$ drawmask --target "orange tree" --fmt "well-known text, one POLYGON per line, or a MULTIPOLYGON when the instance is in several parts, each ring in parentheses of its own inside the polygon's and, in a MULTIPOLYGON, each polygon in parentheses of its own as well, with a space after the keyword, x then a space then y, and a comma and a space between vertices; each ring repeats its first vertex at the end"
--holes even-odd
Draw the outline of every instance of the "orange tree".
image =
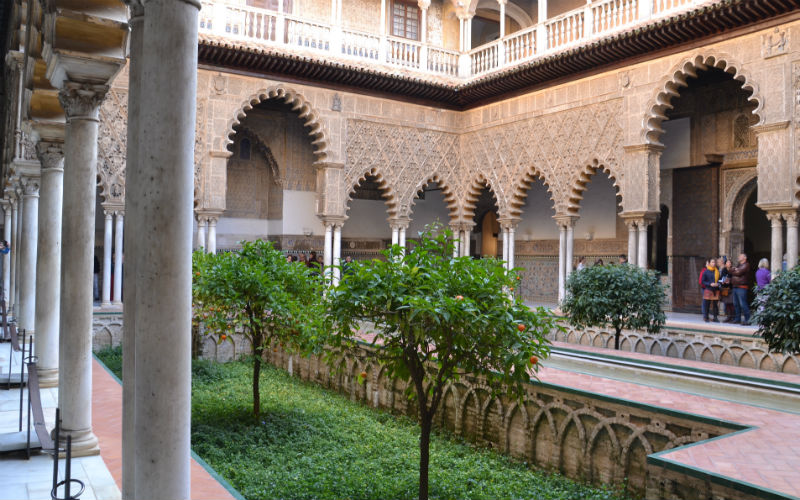
POLYGON ((358 349, 360 339, 356 333, 363 322, 373 325, 375 336, 369 340, 373 347, 368 353, 384 368, 389 377, 407 382, 407 395, 417 401, 420 430, 419 499, 428 499, 429 444, 432 422, 447 385, 463 376, 481 377, 496 394, 504 393, 514 397, 523 397, 525 384, 538 368, 537 360, 550 354, 545 336, 554 326, 554 319, 542 309, 531 310, 507 292, 516 282, 516 274, 505 270, 502 263, 494 259, 453 258, 452 233, 435 226, 427 229, 413 249, 405 251, 396 245, 385 253, 386 259, 351 263, 348 274, 339 286, 328 291, 329 318, 332 322, 327 344, 336 350, 358 349))
POLYGON ((321 315, 321 293, 319 280, 310 275, 308 268, 298 263, 288 263, 284 254, 273 248, 271 243, 258 240, 254 242, 243 242, 241 251, 209 254, 197 250, 193 255, 193 308, 195 321, 204 325, 205 334, 214 337, 218 342, 233 341, 231 333, 240 333, 250 342, 254 356, 252 380, 253 400, 253 413, 257 416, 260 412, 259 380, 264 350, 277 341, 289 350, 305 350, 314 345, 321 315))

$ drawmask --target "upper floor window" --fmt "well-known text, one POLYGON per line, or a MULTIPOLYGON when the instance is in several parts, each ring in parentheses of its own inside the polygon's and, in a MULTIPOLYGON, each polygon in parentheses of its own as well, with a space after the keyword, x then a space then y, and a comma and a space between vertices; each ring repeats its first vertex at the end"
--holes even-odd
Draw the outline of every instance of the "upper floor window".
POLYGON ((414 40, 419 40, 420 16, 420 9, 416 3, 399 0, 394 0, 392 8, 392 35, 402 37, 414 40))
POLYGON ((239 149, 239 158, 243 160, 249 160, 251 156, 251 142, 249 138, 244 138, 240 140, 239 149))

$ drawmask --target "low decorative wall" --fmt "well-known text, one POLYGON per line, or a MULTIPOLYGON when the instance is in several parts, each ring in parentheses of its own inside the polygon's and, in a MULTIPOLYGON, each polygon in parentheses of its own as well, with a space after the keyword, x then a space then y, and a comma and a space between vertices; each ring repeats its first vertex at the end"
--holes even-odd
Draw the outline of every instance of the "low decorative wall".
POLYGON ((123 317, 122 312, 96 312, 93 314, 92 335, 92 346, 95 351, 108 347, 114 347, 120 345, 122 341, 123 331, 123 317))
MULTIPOLYGON (((625 482, 631 494, 656 498, 667 489, 681 492, 681 498, 708 498, 709 488, 700 488, 692 477, 692 488, 682 488, 674 478, 664 476, 671 471, 656 465, 648 465, 647 457, 653 453, 704 440, 742 429, 735 424, 619 400, 560 386, 531 382, 522 401, 493 397, 480 380, 462 380, 448 387, 436 420, 436 424, 472 442, 498 450, 542 468, 557 470, 569 477, 598 484, 619 484, 625 482)), ((405 387, 402 382, 390 380, 380 368, 368 359, 366 346, 359 354, 342 356, 333 370, 318 357, 307 358, 288 355, 280 349, 267 350, 269 362, 293 375, 349 395, 350 399, 367 405, 416 418, 416 408, 403 394, 405 387), (363 383, 357 382, 360 372, 368 373, 363 383)))
MULTIPOLYGON (((621 334, 619 350, 691 360, 777 372, 800 374, 800 356, 769 352, 767 345, 762 338, 746 334, 695 329, 667 324, 658 335, 645 332, 624 330, 621 334)), ((550 334, 551 340, 575 344, 614 349, 614 332, 608 329, 592 328, 580 330, 567 326, 566 331, 550 334)))

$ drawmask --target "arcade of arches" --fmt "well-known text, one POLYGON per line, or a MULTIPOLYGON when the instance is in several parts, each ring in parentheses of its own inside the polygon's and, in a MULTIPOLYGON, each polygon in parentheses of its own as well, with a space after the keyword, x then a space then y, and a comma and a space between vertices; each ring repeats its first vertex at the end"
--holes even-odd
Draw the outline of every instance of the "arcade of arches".
MULTIPOLYGON (((98 292, 102 304, 124 303, 125 384, 123 398, 124 496, 188 498, 191 302, 188 257, 193 247, 214 251, 235 247, 240 239, 269 238, 286 252, 320 251, 329 265, 346 256, 370 258, 391 243, 410 245, 424 225, 439 219, 458 235, 460 256, 496 256, 522 269, 521 294, 531 302, 554 304, 563 296, 565 280, 579 259, 613 261, 624 253, 634 265, 658 269, 673 290, 669 307, 690 311, 698 306, 696 275, 704 258, 747 251, 752 259, 768 257, 774 269, 797 265, 800 166, 800 15, 761 19, 689 45, 674 44, 640 58, 630 58, 514 93, 500 92, 464 105, 409 99, 401 93, 389 94, 283 75, 261 76, 227 62, 198 66, 199 0, 129 0, 124 3, 97 1, 110 7, 74 16, 55 28, 61 7, 31 9, 39 25, 24 34, 41 38, 30 51, 8 50, 6 87, 21 91, 5 93, 3 234, 16 250, 2 259, 5 297, 20 327, 35 332, 42 384, 59 386, 65 430, 77 453, 97 453, 91 418, 92 249, 97 256, 98 292), (92 40, 106 43, 84 58, 73 55, 88 45, 79 23, 92 23, 92 40)), ((470 32, 476 43, 494 38, 494 5, 476 2, 484 27, 470 32)), ((397 81, 414 80, 394 67, 383 76, 397 81)), ((529 22, 508 10, 510 30, 529 22)), ((564 53, 600 44, 546 55, 556 66, 564 53)), ((224 45, 207 35, 203 47, 224 45)), ((479 86, 482 75, 458 87, 479 86)))

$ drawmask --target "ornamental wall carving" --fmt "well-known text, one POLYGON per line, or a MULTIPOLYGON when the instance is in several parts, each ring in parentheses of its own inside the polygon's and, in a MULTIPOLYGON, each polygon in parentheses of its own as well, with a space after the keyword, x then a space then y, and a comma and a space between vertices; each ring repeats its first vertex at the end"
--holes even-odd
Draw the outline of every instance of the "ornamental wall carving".
POLYGON ((97 171, 98 183, 104 203, 116 203, 123 204, 125 195, 125 179, 127 143, 128 95, 127 90, 112 88, 108 93, 99 110, 98 151, 97 171))

